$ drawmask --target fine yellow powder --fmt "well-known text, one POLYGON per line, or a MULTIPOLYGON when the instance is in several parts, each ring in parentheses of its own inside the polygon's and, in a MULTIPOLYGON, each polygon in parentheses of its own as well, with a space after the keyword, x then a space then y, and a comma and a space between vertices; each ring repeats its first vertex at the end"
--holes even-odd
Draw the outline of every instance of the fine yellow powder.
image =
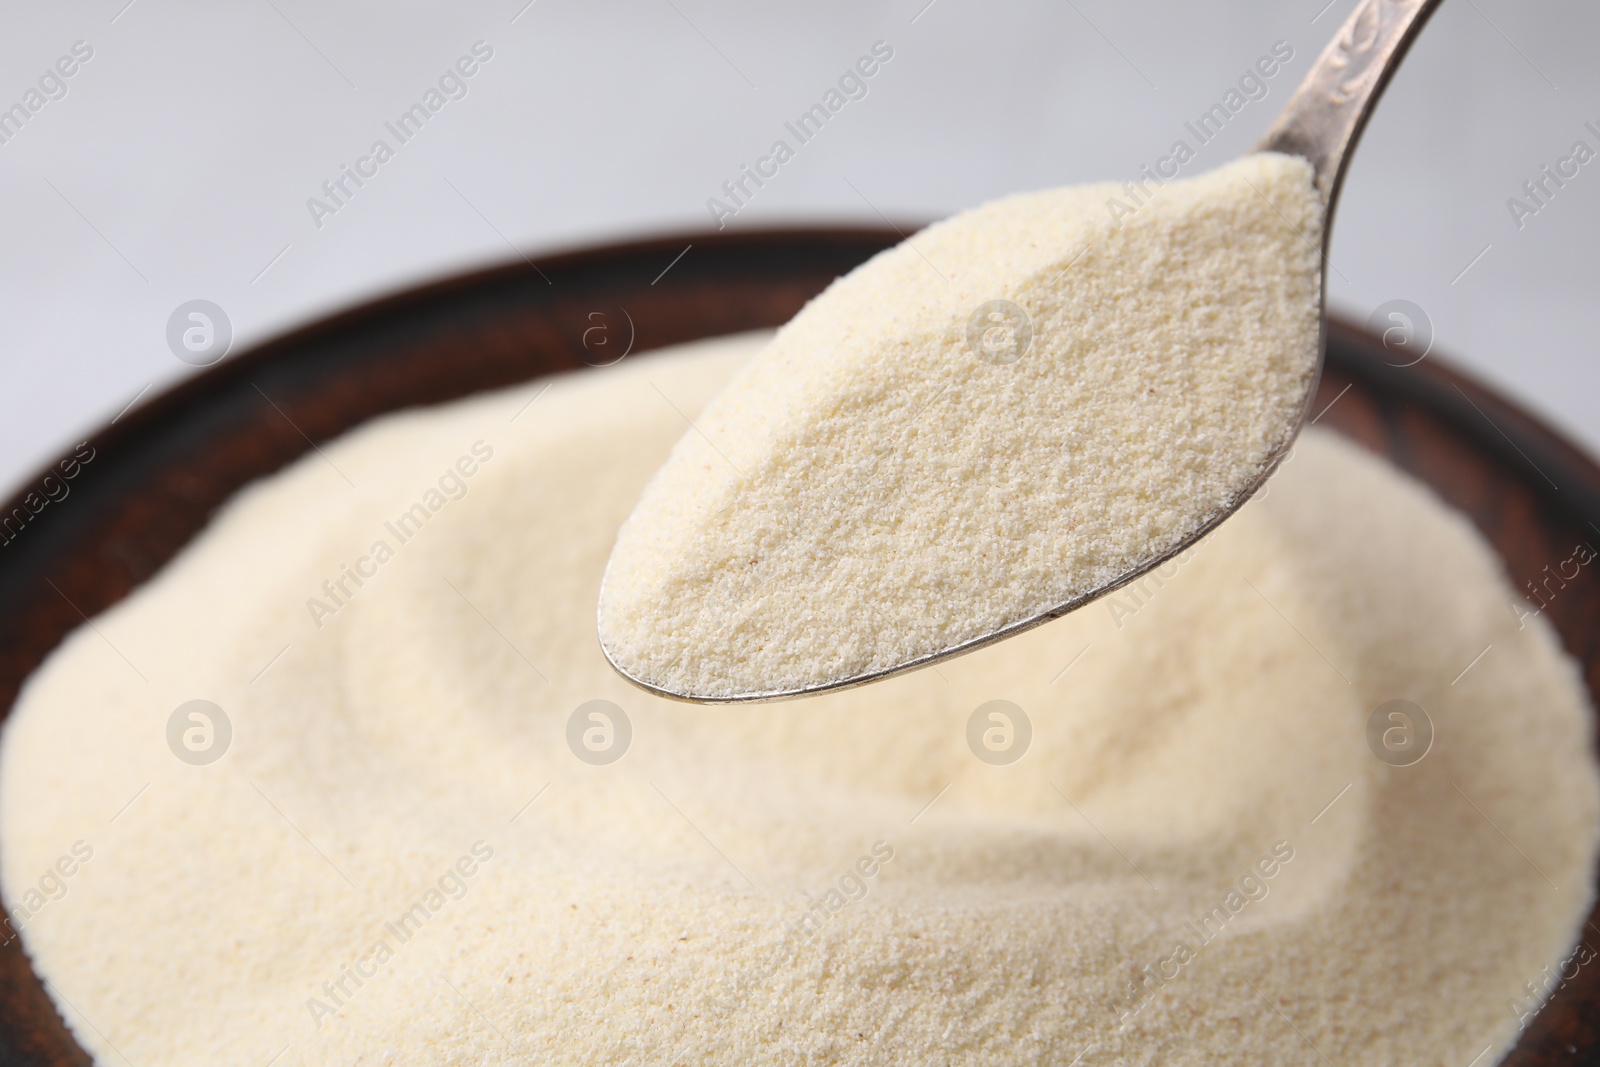
POLYGON ((1319 348, 1321 205, 1304 159, 1257 154, 1195 179, 1171 183, 1137 209, 1107 211, 1139 200, 1113 185, 1092 185, 1010 197, 933 226, 839 280, 793 319, 689 428, 620 531, 599 600, 599 639, 627 675, 669 693, 715 698, 794 692, 909 663, 1056 610, 1170 552, 1245 495, 1291 437, 1313 383, 1319 348))
POLYGON ((648 697, 614 674, 594 641, 593 608, 613 532, 692 418, 766 338, 645 360, 372 423, 243 493, 157 578, 68 639, 29 682, 7 725, 0 759, 0 875, 25 947, 63 1016, 99 1064, 897 1064, 1491 1064, 1509 1044, 1531 982, 1568 953, 1589 905, 1599 801, 1581 682, 1540 617, 1519 628, 1508 585, 1476 532, 1415 484, 1336 437, 1308 432, 1265 493, 1161 574, 1086 610, 949 664, 866 688, 770 706, 699 708, 648 697), (1379 760, 1366 740, 1372 710, 1397 698, 1424 708, 1436 735, 1424 759, 1404 768, 1379 760), (194 766, 168 745, 173 710, 197 698, 222 708, 233 734, 222 759, 194 766), (596 699, 620 706, 632 730, 568 742, 574 711, 596 699))

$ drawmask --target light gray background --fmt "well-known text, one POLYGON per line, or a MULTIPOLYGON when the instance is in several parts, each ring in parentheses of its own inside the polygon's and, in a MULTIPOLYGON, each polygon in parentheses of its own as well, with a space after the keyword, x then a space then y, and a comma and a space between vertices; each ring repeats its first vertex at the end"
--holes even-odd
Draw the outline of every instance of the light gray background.
MULTIPOLYGON (((166 348, 165 323, 178 303, 205 297, 230 313, 238 350, 308 318, 447 271, 604 240, 710 227, 706 202, 880 38, 895 49, 863 100, 849 104, 729 225, 932 218, 1011 191, 1131 175, 1154 160, 1277 39, 1289 41, 1296 58, 1184 173, 1220 164, 1251 145, 1355 2, 1318 0, 1067 0, 1003 4, 957 0, 870 0, 779 5, 687 0, 584 4, 571 0, 484 0, 432 5, 250 0, 221 4, 161 0, 8 6, 0 21, 0 107, 16 101, 78 39, 95 55, 0 153, 0 289, 5 355, 0 364, 0 487, 8 492, 81 434, 192 372, 166 348), (335 216, 316 228, 305 201, 361 154, 456 59, 480 38, 495 50, 462 99, 450 103, 335 216)), ((1600 7, 1544 0, 1447 0, 1391 88, 1353 164, 1332 247, 1331 305, 1360 319, 1391 298, 1415 300, 1435 324, 1438 351, 1456 358, 1600 452, 1600 372, 1594 354, 1600 160, 1589 165, 1519 231, 1505 203, 1527 181, 1600 126, 1600 7)))

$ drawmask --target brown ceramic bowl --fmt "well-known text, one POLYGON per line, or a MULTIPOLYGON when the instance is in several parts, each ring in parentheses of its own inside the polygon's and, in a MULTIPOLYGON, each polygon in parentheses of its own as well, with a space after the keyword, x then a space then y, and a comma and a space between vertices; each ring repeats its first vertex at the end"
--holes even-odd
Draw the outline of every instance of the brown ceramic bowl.
MULTIPOLYGON (((170 559, 235 491, 373 416, 609 361, 630 342, 634 353, 692 339, 781 324, 830 281, 897 239, 891 230, 805 229, 680 237, 601 248, 480 271, 367 304, 230 358, 96 432, 67 497, 43 507, 0 547, 0 707, 8 712, 21 684, 68 632, 121 599, 170 559)), ((1317 419, 1408 471, 1470 517, 1497 550, 1518 587, 1568 556, 1580 541, 1600 546, 1600 467, 1538 420, 1433 356, 1406 368, 1391 367, 1381 343, 1356 327, 1331 323, 1317 419)), ((87 1064, 14 937, 0 948, 0 1066, 87 1064)), ((1546 1004, 1506 1063, 1516 1066, 1600 1063, 1600 968, 1585 968, 1546 1004)), ((1591 576, 1573 581, 1546 609, 1569 653, 1582 663, 1592 698, 1600 697, 1600 587, 1591 576)), ((24 506, 25 488, 0 515, 24 506)))

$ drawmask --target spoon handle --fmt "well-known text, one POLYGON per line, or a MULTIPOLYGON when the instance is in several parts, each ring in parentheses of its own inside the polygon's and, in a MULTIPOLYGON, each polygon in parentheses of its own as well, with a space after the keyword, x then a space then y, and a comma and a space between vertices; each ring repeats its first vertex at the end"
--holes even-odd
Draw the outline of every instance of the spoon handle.
POLYGON ((1331 216, 1350 154, 1374 106, 1411 43, 1441 0, 1363 0, 1319 57, 1255 150, 1303 156, 1314 165, 1316 187, 1322 194, 1327 213, 1331 216))

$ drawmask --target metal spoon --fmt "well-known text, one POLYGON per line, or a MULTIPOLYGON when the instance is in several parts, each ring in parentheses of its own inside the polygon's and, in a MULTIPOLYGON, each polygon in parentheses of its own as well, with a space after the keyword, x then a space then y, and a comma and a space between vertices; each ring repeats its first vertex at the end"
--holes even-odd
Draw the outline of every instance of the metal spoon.
MULTIPOLYGON (((1254 151, 1297 155, 1309 160, 1324 207, 1322 259, 1326 264, 1333 214, 1350 155, 1378 99, 1409 47, 1441 0, 1363 0, 1328 44, 1254 151)), ((1255 479, 1235 499, 1233 505, 1169 551, 1149 559, 1097 589, 1037 615, 951 647, 886 668, 795 689, 712 697, 667 691, 630 675, 603 649, 620 675, 649 692, 673 699, 709 704, 780 700, 858 686, 935 663, 1009 637, 1069 613, 1137 579, 1186 551, 1251 498, 1282 462, 1293 443, 1292 434, 1255 479)), ((1319 278, 1323 315, 1319 352, 1326 349, 1326 273, 1319 278)), ((1299 420, 1303 427, 1316 391, 1314 382, 1299 420)))

